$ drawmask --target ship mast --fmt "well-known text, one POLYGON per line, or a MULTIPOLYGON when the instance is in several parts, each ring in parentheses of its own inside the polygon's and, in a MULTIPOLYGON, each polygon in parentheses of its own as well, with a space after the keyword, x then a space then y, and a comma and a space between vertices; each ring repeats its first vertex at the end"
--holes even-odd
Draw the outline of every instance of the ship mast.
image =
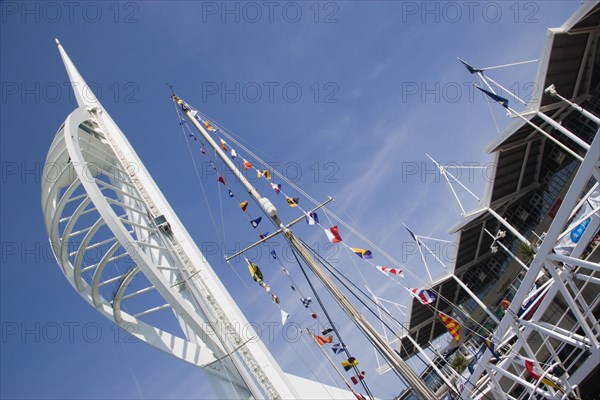
POLYGON ((233 173, 264 213, 273 223, 277 228, 282 230, 282 234, 318 278, 341 307, 394 370, 399 373, 419 398, 425 400, 436 400, 435 395, 412 370, 388 343, 373 327, 343 294, 333 281, 313 259, 310 252, 302 242, 298 240, 291 230, 283 224, 277 214, 277 210, 268 199, 260 194, 230 159, 195 117, 190 107, 174 93, 172 99, 181 109, 188 119, 206 141, 215 151, 218 156, 233 173))

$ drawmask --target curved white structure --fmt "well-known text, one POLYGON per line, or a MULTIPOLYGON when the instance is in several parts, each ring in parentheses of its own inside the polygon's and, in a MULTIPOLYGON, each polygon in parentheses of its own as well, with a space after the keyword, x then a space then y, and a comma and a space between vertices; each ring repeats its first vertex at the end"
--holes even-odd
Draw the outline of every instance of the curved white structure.
POLYGON ((70 114, 55 136, 47 156, 42 187, 42 203, 46 228, 54 254, 65 276, 79 294, 99 312, 140 339, 156 348, 203 369, 207 373, 219 398, 323 398, 331 395, 338 399, 352 397, 351 393, 328 387, 326 392, 321 384, 285 374, 260 340, 197 247, 158 188, 123 134, 89 89, 58 41, 60 53, 68 73, 79 107, 70 114))

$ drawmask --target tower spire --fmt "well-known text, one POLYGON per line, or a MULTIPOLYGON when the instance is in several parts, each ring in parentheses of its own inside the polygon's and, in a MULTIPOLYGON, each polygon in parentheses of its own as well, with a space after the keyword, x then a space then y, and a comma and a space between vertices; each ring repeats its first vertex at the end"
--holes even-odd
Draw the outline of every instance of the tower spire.
POLYGON ((68 75, 72 89, 79 107, 87 107, 98 106, 100 103, 83 78, 80 74, 68 55, 58 39, 54 38, 56 43, 61 57, 68 75))

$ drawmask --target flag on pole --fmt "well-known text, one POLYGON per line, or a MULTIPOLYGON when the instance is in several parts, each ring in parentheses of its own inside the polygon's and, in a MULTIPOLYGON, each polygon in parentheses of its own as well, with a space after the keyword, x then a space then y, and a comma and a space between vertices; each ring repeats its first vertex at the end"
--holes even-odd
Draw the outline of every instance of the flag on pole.
POLYGON ((294 198, 286 197, 286 200, 289 206, 292 207, 297 207, 299 202, 299 198, 294 198))
POLYGON ((314 225, 319 223, 319 219, 317 214, 316 212, 312 212, 310 213, 305 213, 305 218, 308 225, 314 225))
POLYGON ((248 267, 250 273, 254 281, 260 284, 263 280, 263 276, 259 266, 252 262, 248 260, 246 260, 248 267))
POLYGON ((333 350, 334 354, 339 354, 346 350, 345 349, 347 348, 341 343, 334 343, 332 347, 332 352, 333 350))
POLYGON ((201 146, 200 150, 203 155, 207 154, 206 153, 205 149, 202 147, 201 146))
MULTIPOLYGON (((533 360, 527 359, 523 359, 525 363, 525 367, 531 376, 536 380, 540 380, 542 373, 534 364, 533 360)), ((551 387, 562 392, 563 394, 567 392, 555 382, 546 375, 540 381, 547 386, 551 387)))
POLYGON ((359 383, 359 381, 363 380, 365 375, 365 371, 361 371, 359 375, 353 376, 351 378, 352 383, 355 385, 359 383))
POLYGON ((212 131, 216 130, 215 129, 209 122, 207 119, 204 123, 205 126, 207 130, 212 131))
POLYGON ((266 292, 270 292, 271 287, 269 286, 271 285, 269 285, 263 281, 264 282, 260 282, 259 285, 264 288, 266 292))
POLYGON ((403 271, 402 269, 390 268, 383 266, 376 266, 377 270, 378 269, 385 274, 390 274, 399 276, 403 276, 403 271))
POLYGON ((500 359, 500 355, 495 351, 495 346, 491 339, 487 338, 486 337, 484 344, 485 342, 485 347, 489 349, 492 354, 496 359, 500 359))
POLYGON ((282 309, 280 309, 281 313, 282 326, 283 325, 285 325, 286 321, 289 316, 289 314, 282 309))
POLYGON ((225 184, 225 182, 224 178, 220 175, 219 175, 218 179, 218 183, 219 181, 220 183, 225 184))
POLYGON ((271 252, 270 253, 273 258, 273 259, 277 259, 277 255, 275 251, 276 250, 271 250, 271 252))
POLYGON ((457 321, 445 314, 441 312, 439 312, 439 316, 443 324, 444 324, 448 331, 454 339, 455 343, 460 341, 460 325, 457 321))
POLYGON ((332 328, 328 328, 326 329, 321 332, 323 334, 321 335, 326 335, 334 331, 332 328))
POLYGON ((260 239, 265 239, 269 234, 269 232, 264 232, 264 233, 259 235, 260 239))
POLYGON ((232 148, 231 151, 231 159, 235 159, 237 156, 237 151, 236 153, 235 149, 232 148))
POLYGON ((326 229, 324 231, 328 238, 331 243, 337 243, 342 241, 338 231, 338 227, 337 225, 335 226, 330 227, 332 228, 326 229))
POLYGON ((243 160, 244 166, 244 170, 248 170, 248 169, 252 168, 252 164, 248 161, 244 159, 243 160))
POLYGON ((484 354, 486 347, 485 345, 481 345, 480 349, 475 353, 473 354, 473 358, 468 366, 468 369, 471 374, 475 373, 474 372, 475 365, 476 365, 480 357, 484 354))
POLYGON ((226 146, 226 142, 222 139, 220 139, 220 145, 222 149, 226 152, 228 152, 228 148, 226 146))
POLYGON ((331 343, 333 339, 333 337, 331 336, 326 337, 317 335, 312 336, 315 340, 319 345, 319 346, 323 346, 324 344, 331 343))
POLYGON ((242 211, 246 211, 247 205, 248 207, 248 201, 245 201, 239 204, 239 205, 242 210, 242 211))
POLYGON ((257 177, 259 177, 259 178, 264 176, 267 180, 271 180, 271 174, 269 170, 267 169, 268 170, 263 170, 262 172, 259 170, 257 170, 257 177))
POLYGON ((373 258, 372 253, 370 250, 358 248, 349 248, 354 252, 360 257, 364 259, 369 259, 373 258))
POLYGON ((415 288, 412 288, 408 290, 424 305, 429 304, 435 301, 436 297, 432 292, 428 290, 415 288))
POLYGON ((340 364, 344 367, 345 371, 348 371, 359 364, 358 360, 357 360, 353 357, 351 357, 346 360, 345 360, 340 364))
POLYGON ((255 228, 258 226, 262 219, 262 217, 259 217, 254 220, 250 221, 250 222, 254 229, 255 228))
POLYGON ((471 74, 473 74, 485 71, 482 69, 473 67, 463 60, 459 58, 458 59, 467 69, 471 74))
POLYGON ((418 243, 418 239, 417 239, 415 234, 407 227, 405 225, 405 228, 413 239, 414 240, 418 243))
POLYGON ((279 194, 281 190, 281 184, 270 183, 271 188, 277 193, 275 194, 279 194))
POLYGON ((482 88, 477 85, 474 86, 484 93, 493 100, 501 104, 503 107, 508 108, 508 106, 509 100, 489 91, 482 88))
POLYGON ((230 198, 234 197, 234 195, 231 189, 228 189, 228 193, 229 197, 232 197, 230 198))
POLYGON ((271 301, 272 299, 273 303, 278 304, 280 303, 280 300, 278 296, 274 294, 271 294, 271 301))
POLYGON ((518 312, 517 313, 518 316, 525 320, 529 320, 533 315, 543 300, 546 294, 546 287, 542 287, 538 288, 534 286, 525 299, 518 312))

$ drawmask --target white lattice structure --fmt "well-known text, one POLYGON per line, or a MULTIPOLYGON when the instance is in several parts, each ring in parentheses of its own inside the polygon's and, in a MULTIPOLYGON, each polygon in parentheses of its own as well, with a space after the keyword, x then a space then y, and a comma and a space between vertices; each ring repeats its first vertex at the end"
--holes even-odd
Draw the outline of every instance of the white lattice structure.
POLYGON ((77 292, 100 313, 141 340, 156 348, 205 370, 219 398, 345 398, 352 397, 351 393, 284 373, 252 328, 165 199, 122 132, 93 95, 58 41, 59 50, 73 87, 78 106, 67 118, 55 136, 47 156, 42 187, 42 204, 46 228, 54 254, 65 276, 77 292))
MULTIPOLYGON (((600 325, 596 313, 600 306, 600 264, 583 258, 584 251, 600 227, 600 208, 594 208, 583 216, 577 216, 580 207, 597 188, 600 181, 600 130, 598 130, 584 157, 555 217, 538 249, 508 310, 495 331, 495 337, 501 340, 496 346, 505 356, 498 362, 492 362, 492 352, 485 352, 469 382, 478 384, 470 393, 470 398, 480 399, 490 394, 497 399, 523 399, 536 398, 559 399, 564 398, 600 365, 600 325), (537 280, 545 274, 548 279, 544 286, 547 293, 530 319, 519 317, 518 312, 537 280), (535 365, 549 377, 565 390, 566 394, 532 378, 524 365, 524 359, 533 360, 535 365), (561 239, 568 235, 587 219, 589 221, 581 236, 567 255, 557 253, 561 239), (551 374, 553 367, 559 365, 566 372, 558 376, 551 374), (518 398, 508 393, 518 394, 518 398)), ((599 118, 591 116, 593 123, 600 125, 599 118)))

